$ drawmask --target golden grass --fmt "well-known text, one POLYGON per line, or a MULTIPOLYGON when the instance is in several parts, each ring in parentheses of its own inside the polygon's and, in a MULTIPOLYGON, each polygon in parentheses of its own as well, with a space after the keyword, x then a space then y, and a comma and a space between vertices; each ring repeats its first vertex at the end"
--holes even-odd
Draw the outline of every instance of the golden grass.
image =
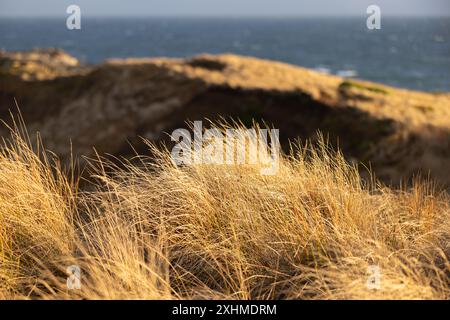
POLYGON ((43 299, 184 299, 202 298, 235 299, 450 299, 450 202, 447 193, 437 193, 427 184, 418 184, 408 190, 392 190, 377 183, 362 183, 357 169, 347 164, 341 154, 332 152, 323 144, 316 148, 301 147, 291 156, 282 156, 278 174, 271 176, 261 176, 259 165, 195 165, 178 167, 173 163, 167 150, 152 147, 154 158, 142 156, 139 162, 125 162, 118 167, 105 160, 91 161, 93 187, 80 192, 71 178, 60 170, 56 162, 31 149, 29 143, 14 133, 12 143, 4 143, 0 157, 0 299, 38 298, 43 299), (81 266, 81 290, 67 290, 65 268, 74 264, 81 266), (377 290, 367 288, 367 267, 375 264, 381 269, 381 288, 377 290))
POLYGON ((75 231, 73 220, 75 212, 75 196, 66 176, 58 168, 50 166, 48 156, 40 157, 31 150, 28 143, 20 137, 17 131, 12 133, 13 143, 4 142, 0 157, 0 286, 0 297, 8 292, 15 292, 20 286, 33 286, 32 278, 39 276, 39 263, 50 265, 62 256, 69 255, 73 252, 73 244, 75 231))

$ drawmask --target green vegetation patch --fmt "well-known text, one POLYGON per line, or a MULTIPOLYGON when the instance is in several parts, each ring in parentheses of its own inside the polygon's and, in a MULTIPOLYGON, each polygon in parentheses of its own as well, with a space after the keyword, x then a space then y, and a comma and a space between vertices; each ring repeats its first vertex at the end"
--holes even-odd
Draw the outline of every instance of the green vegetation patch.
POLYGON ((353 88, 356 89, 362 90, 366 90, 372 92, 383 94, 387 95, 388 93, 389 92, 384 89, 379 87, 365 85, 363 84, 351 81, 343 81, 339 86, 339 90, 345 90, 353 88))

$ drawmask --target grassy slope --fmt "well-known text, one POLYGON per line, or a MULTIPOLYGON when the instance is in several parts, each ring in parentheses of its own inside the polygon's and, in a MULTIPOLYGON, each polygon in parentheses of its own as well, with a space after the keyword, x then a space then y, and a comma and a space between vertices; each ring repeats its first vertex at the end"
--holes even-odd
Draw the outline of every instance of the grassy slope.
MULTIPOLYGON (((450 190, 450 95, 446 93, 428 93, 405 90, 354 79, 349 80, 278 62, 233 55, 204 55, 186 59, 153 58, 114 60, 92 66, 84 66, 74 58, 58 50, 37 50, 29 52, 0 52, 0 119, 9 118, 9 109, 15 109, 15 98, 32 132, 39 131, 49 147, 64 160, 73 153, 92 157, 93 145, 98 151, 118 156, 127 155, 130 138, 136 146, 141 136, 158 141, 166 136, 161 132, 169 132, 184 125, 185 120, 216 119, 219 115, 249 122, 260 119, 280 129, 282 142, 297 138, 314 140, 318 129, 341 149, 348 160, 360 161, 372 168, 380 180, 397 185, 419 174, 426 175, 450 190)), ((0 136, 8 136, 7 132, 0 127, 0 136)))
POLYGON ((19 135, 14 135, 12 144, 4 144, 0 156, 0 298, 12 299, 31 298, 74 298, 97 299, 121 298, 168 299, 184 298, 285 299, 326 299, 405 298, 450 299, 449 271, 450 203, 447 193, 438 194, 427 185, 419 184, 407 191, 388 189, 378 184, 362 185, 357 170, 346 163, 341 155, 324 147, 314 150, 300 148, 295 156, 283 157, 279 172, 273 176, 261 176, 258 165, 234 165, 230 166, 196 165, 181 168, 174 166, 167 151, 159 151, 156 161, 143 156, 141 167, 126 162, 121 169, 105 161, 92 162, 92 176, 95 186, 92 191, 78 192, 70 174, 63 172, 49 159, 32 151, 19 135), (66 290, 66 266, 78 264, 82 270, 82 290, 66 290), (369 290, 366 286, 368 265, 379 265, 382 273, 381 290, 369 290))

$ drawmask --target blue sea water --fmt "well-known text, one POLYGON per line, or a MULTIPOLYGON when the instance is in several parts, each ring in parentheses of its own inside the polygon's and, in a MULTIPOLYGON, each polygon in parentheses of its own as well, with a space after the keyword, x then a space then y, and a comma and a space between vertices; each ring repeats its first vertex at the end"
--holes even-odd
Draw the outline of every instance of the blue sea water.
POLYGON ((187 57, 202 53, 218 54, 226 52, 277 60, 338 75, 365 79, 400 87, 428 91, 450 91, 450 18, 383 18, 381 30, 367 30, 365 18, 176 18, 88 18, 82 19, 82 30, 67 30, 65 19, 18 19, 6 18, 0 19, 0 48, 7 50, 27 50, 37 47, 60 47, 87 63, 97 63, 111 57, 145 57, 152 56, 187 57))

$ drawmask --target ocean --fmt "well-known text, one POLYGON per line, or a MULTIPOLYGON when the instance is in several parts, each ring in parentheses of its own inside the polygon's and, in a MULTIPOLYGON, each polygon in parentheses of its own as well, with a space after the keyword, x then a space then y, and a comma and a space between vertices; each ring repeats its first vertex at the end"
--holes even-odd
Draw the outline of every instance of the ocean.
POLYGON ((82 30, 67 30, 65 19, 0 18, 0 48, 6 50, 27 50, 37 47, 59 47, 87 63, 98 63, 108 58, 165 56, 170 57, 188 57, 202 53, 234 53, 281 61, 341 76, 365 79, 399 87, 427 91, 450 92, 450 18, 382 18, 382 30, 367 30, 365 18, 192 18, 154 18, 82 18, 82 30))

